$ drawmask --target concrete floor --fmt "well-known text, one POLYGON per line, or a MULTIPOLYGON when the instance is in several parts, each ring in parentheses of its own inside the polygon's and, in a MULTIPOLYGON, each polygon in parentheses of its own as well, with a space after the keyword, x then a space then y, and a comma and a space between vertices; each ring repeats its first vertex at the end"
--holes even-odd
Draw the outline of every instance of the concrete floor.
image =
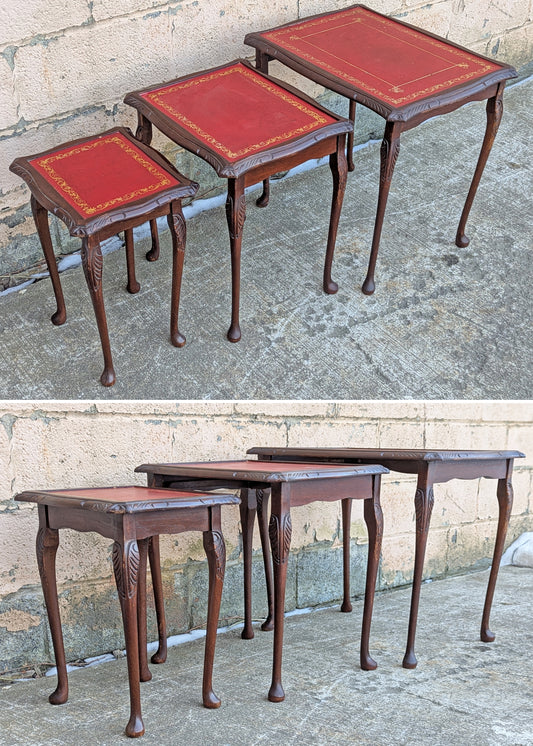
MULTIPOLYGON (((242 641, 238 628, 218 636, 214 684, 223 706, 212 712, 201 707, 202 639, 170 649, 166 665, 152 666, 153 680, 141 685, 145 734, 142 744, 236 746, 327 744, 409 745, 448 746, 452 744, 484 746, 530 746, 533 742, 532 657, 531 609, 533 604, 533 569, 504 566, 500 572, 490 623, 497 639, 492 645, 479 642, 479 627, 488 571, 423 584, 417 640, 418 668, 412 672, 401 668, 411 589, 377 593, 370 647, 380 666, 372 673, 358 669, 358 649, 362 600, 356 600, 352 614, 339 614, 338 607, 287 618, 284 651, 285 703, 273 704, 265 700, 270 678, 272 635, 258 631, 253 641, 242 641)), ((13 683, 0 689, 0 743, 4 746, 61 746, 128 743, 122 731, 128 719, 127 669, 124 658, 70 673, 70 701, 60 708, 49 705, 46 698, 55 686, 55 677, 13 683)))
POLYGON ((68 316, 67 325, 56 328, 48 320, 55 308, 49 280, 40 281, 21 292, 0 296, 0 398, 422 398, 527 398, 531 396, 533 262, 531 258, 531 135, 529 113, 533 84, 532 77, 506 91, 504 118, 474 204, 467 229, 472 243, 463 251, 454 246, 454 236, 483 135, 485 123, 484 104, 472 104, 405 133, 388 204, 377 269, 377 291, 371 298, 360 293, 368 259, 377 198, 379 142, 355 152, 356 171, 349 176, 332 275, 341 288, 336 296, 327 296, 320 289, 331 193, 331 176, 327 165, 274 183, 268 209, 255 208, 253 194, 249 195, 242 261, 241 343, 231 345, 225 338, 230 312, 230 268, 227 229, 223 205, 200 214, 188 221, 188 239, 179 324, 188 341, 180 351, 169 344, 170 249, 168 231, 162 235, 162 259, 153 265, 143 260, 147 240, 137 242, 139 293, 132 297, 125 292, 125 258, 122 250, 104 258, 104 292, 117 378, 117 385, 107 391, 97 382, 103 363, 96 326, 81 267, 62 273, 68 316))

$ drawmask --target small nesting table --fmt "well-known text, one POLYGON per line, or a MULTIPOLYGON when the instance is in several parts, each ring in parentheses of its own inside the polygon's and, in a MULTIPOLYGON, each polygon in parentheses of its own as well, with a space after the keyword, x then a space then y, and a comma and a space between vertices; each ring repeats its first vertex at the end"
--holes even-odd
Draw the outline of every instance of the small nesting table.
MULTIPOLYGON (((15 500, 38 503, 39 523, 36 546, 38 564, 51 631, 58 675, 58 686, 48 699, 53 704, 64 704, 68 697, 68 681, 56 585, 55 561, 59 540, 59 529, 68 528, 80 531, 94 531, 114 541, 112 554, 114 573, 123 617, 130 693, 130 717, 124 732, 131 737, 143 736, 144 730, 141 709, 139 681, 148 681, 152 677, 147 665, 146 634, 146 567, 149 541, 164 533, 172 534, 194 530, 203 532, 203 542, 209 566, 209 587, 203 683, 203 705, 208 708, 217 708, 221 702, 212 690, 212 672, 218 620, 225 568, 225 547, 220 521, 221 506, 239 503, 238 496, 223 494, 207 494, 129 486, 121 487, 34 491, 26 491, 16 496, 15 500)), ((160 583, 160 568, 158 563, 152 570, 155 584, 160 583)), ((161 599, 161 589, 159 585, 157 596, 161 599)), ((162 606, 158 611, 158 617, 163 613, 162 606)))
MULTIPOLYGON (((128 94, 123 101, 137 109, 139 122, 136 136, 146 144, 151 142, 153 124, 174 142, 207 161, 216 171, 219 176, 228 180, 226 214, 230 237, 232 276, 232 320, 227 336, 231 342, 238 342, 241 336, 239 320, 240 264, 243 228, 246 215, 245 188, 259 182, 277 172, 289 169, 310 159, 329 156, 334 185, 324 272, 324 291, 334 294, 338 288, 331 278, 331 266, 340 212, 346 183, 347 169, 344 147, 346 133, 352 130, 351 122, 331 113, 300 92, 256 70, 245 61, 237 60, 222 66, 179 78, 168 83, 128 94)), ((267 200, 263 200, 258 204, 265 205, 267 200)))
MULTIPOLYGON (((489 627, 490 612, 513 501, 512 476, 514 458, 524 458, 524 453, 516 451, 496 451, 409 449, 317 448, 271 448, 256 447, 249 449, 248 454, 256 454, 260 460, 271 461, 331 462, 347 464, 381 464, 391 471, 418 475, 415 495, 416 535, 414 573, 407 644, 402 666, 413 670, 417 664, 414 648, 420 592, 425 552, 434 500, 433 484, 457 479, 476 479, 481 477, 497 479, 497 496, 499 507, 499 517, 492 564, 482 617, 480 637, 483 642, 491 642, 496 638, 489 627)), ((343 522, 343 534, 349 533, 349 523, 343 522)))
MULTIPOLYGON (((285 587, 292 531, 291 508, 317 501, 342 501, 343 511, 349 514, 352 499, 364 499, 364 517, 368 530, 369 542, 367 572, 360 650, 361 668, 374 670, 377 665, 369 653, 369 639, 374 593, 381 548, 383 522, 379 498, 380 476, 388 470, 380 465, 352 466, 317 463, 305 466, 301 464, 251 461, 240 461, 141 465, 134 471, 147 473, 149 485, 154 488, 169 487, 176 489, 241 489, 241 518, 244 539, 245 589, 245 624, 243 638, 254 637, 251 622, 251 558, 253 525, 256 509, 256 491, 271 489, 272 505, 269 532, 273 561, 274 634, 272 680, 267 699, 273 702, 281 702, 285 697, 281 680, 285 587)), ((344 599, 343 610, 350 611, 349 586, 349 544, 344 541, 344 599)))
POLYGON ((124 230, 128 273, 127 290, 134 295, 140 288, 135 276, 133 229, 150 219, 152 227, 152 250, 146 255, 151 261, 158 258, 156 218, 167 215, 173 246, 173 262, 171 316, 171 342, 178 347, 185 345, 185 337, 178 331, 178 311, 185 246, 186 230, 180 200, 196 193, 198 185, 181 174, 159 153, 136 140, 127 128, 115 128, 99 135, 70 142, 36 155, 16 158, 9 168, 26 181, 31 192, 31 207, 53 286, 57 308, 51 319, 56 326, 66 322, 66 310, 50 234, 47 212, 51 212, 64 222, 72 235, 82 238, 81 254, 84 273, 95 312, 104 358, 104 369, 99 381, 105 386, 112 386, 116 379, 112 358, 102 291, 103 262, 100 241, 124 230))
MULTIPOLYGON (((481 151, 456 235, 456 246, 465 247, 470 242, 465 234, 465 227, 477 188, 501 120, 505 80, 517 76, 512 66, 479 55, 438 36, 371 10, 363 5, 355 5, 339 11, 330 12, 302 19, 265 31, 250 33, 245 38, 245 43, 256 48, 256 66, 267 73, 269 60, 276 59, 306 77, 350 99, 350 119, 354 122, 356 101, 371 109, 387 121, 381 149, 381 163, 378 204, 367 276, 362 287, 364 294, 373 294, 375 287, 374 274, 387 199, 400 145, 400 134, 416 126, 431 117, 449 112, 471 101, 487 100, 487 127, 481 151)), ((352 157, 353 134, 348 137, 349 171, 354 169, 352 157)))

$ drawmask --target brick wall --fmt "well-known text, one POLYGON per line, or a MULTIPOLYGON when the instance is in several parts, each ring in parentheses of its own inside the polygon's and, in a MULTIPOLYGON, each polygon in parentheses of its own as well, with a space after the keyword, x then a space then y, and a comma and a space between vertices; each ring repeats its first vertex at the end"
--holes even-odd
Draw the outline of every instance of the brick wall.
MULTIPOLYGON (((246 33, 310 14, 348 6, 346 0, 276 0, 261 4, 248 0, 184 0, 178 3, 153 0, 67 0, 28 0, 24 4, 9 0, 0 5, 0 288, 23 281, 25 271, 43 261, 28 206, 28 192, 17 177, 7 170, 14 157, 38 152, 65 141, 120 124, 135 127, 135 116, 121 102, 125 92, 252 53, 242 42, 246 33)), ((532 60, 533 18, 532 0, 499 0, 488 4, 483 0, 437 0, 433 2, 414 0, 373 0, 372 7, 442 35, 482 53, 492 55, 519 67, 532 60)), ((201 182, 200 197, 221 188, 212 170, 198 159, 182 155, 160 136, 153 141, 191 177, 201 182)), ((58 252, 67 253, 79 246, 55 220, 51 230, 58 252)), ((274 64, 273 71, 317 96, 322 91, 274 64)), ((365 117, 358 124, 357 140, 365 140, 381 123, 365 117)), ((325 96, 326 103, 336 106, 331 96, 325 96)))
MULTIPOLYGON (((515 461, 515 496, 508 543, 533 527, 533 403, 515 402, 340 402, 206 402, 112 402, 82 403, 76 402, 2 403, 0 418, 0 538, 0 670, 52 659, 35 558, 37 517, 34 505, 13 502, 13 494, 26 489, 144 483, 143 475, 133 475, 133 468, 141 462, 240 458, 253 445, 471 448, 523 450, 528 458, 515 461)), ((121 620, 110 563, 110 542, 96 535, 63 531, 58 556, 58 579, 68 656, 73 659, 122 647, 121 620)), ((497 506, 494 480, 454 481, 437 486, 424 577, 437 577, 489 565, 496 528, 497 506)), ((293 533, 287 590, 287 609, 332 601, 341 595, 342 575, 340 504, 316 503, 293 511, 293 533)), ((199 534, 183 534, 177 537, 162 537, 164 583, 171 633, 182 631, 205 621, 206 565, 199 534)), ((385 526, 379 588, 408 584, 412 578, 414 538, 414 477, 395 474, 383 478, 382 497, 385 526)), ((242 558, 238 508, 230 507, 222 514, 228 561, 222 613, 226 619, 242 616, 242 558)), ((366 533, 360 504, 354 504, 352 520, 353 592, 363 592, 366 557, 366 533)), ((265 610, 259 538, 256 534, 254 565, 254 615, 259 618, 265 610)), ((153 612, 150 608, 150 636, 154 638, 153 612)))

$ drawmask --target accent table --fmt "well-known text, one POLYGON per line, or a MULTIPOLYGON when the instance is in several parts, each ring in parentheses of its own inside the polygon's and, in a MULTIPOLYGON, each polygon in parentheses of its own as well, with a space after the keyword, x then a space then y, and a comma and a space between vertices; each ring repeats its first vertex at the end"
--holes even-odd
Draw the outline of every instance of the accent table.
MULTIPOLYGON (((147 473, 149 486, 156 488, 198 489, 203 491, 221 489, 241 489, 241 517, 244 543, 243 548, 245 571, 245 617, 244 638, 254 637, 251 622, 251 558, 253 525, 256 509, 256 491, 270 489, 272 493, 272 506, 269 530, 273 562, 274 629, 272 681, 268 695, 270 701, 279 702, 286 698, 281 681, 285 588, 292 529, 290 508, 318 501, 331 501, 342 500, 344 514, 353 499, 364 499, 364 517, 368 530, 369 542, 367 572, 360 651, 361 668, 374 669, 377 665, 369 655, 369 639, 374 593, 380 554, 383 523, 379 498, 380 476, 388 470, 380 465, 352 466, 316 463, 305 467, 300 463, 243 461, 165 464, 145 464, 137 467, 134 471, 147 473)), ((347 573, 349 578, 349 555, 344 542, 345 598, 349 606, 349 596, 346 592, 347 573)))
MULTIPOLYGON (((525 456, 520 451, 473 451, 414 449, 313 448, 271 448, 255 447, 248 450, 247 454, 256 454, 261 461, 322 462, 352 464, 380 463, 392 472, 416 474, 418 478, 415 496, 416 530, 415 561, 407 644, 402 666, 408 669, 416 668, 417 663, 414 648, 419 601, 425 552, 434 498, 433 485, 455 479, 476 479, 481 477, 498 479, 497 496, 499 507, 499 517, 492 564, 482 617, 480 637, 483 642, 492 642, 495 638, 489 627, 490 612, 513 501, 512 477, 513 459, 525 456)), ((343 534, 349 534, 349 523, 343 522, 343 534)))
MULTIPOLYGON (((398 20, 385 16, 359 4, 341 10, 308 17, 265 31, 248 33, 244 43, 256 48, 256 67, 267 73, 269 60, 276 59, 306 77, 350 99, 350 119, 354 122, 356 101, 367 107, 387 120, 381 150, 381 163, 378 204, 368 270, 362 289, 365 294, 372 294, 375 288, 374 275, 386 204, 400 143, 400 134, 416 126, 431 117, 449 112, 471 101, 487 100, 487 126, 480 155, 459 224, 455 241, 457 246, 466 247, 470 241, 465 234, 466 224, 477 188, 501 120, 505 80, 516 76, 516 71, 509 65, 483 57, 445 39, 398 20)), ((353 133, 348 138, 349 171, 354 169, 352 157, 353 133)))
MULTIPOLYGON (((124 732, 132 738, 144 735, 144 725, 142 720, 139 682, 152 679, 147 663, 146 634, 146 567, 149 542, 158 538, 159 533, 172 534, 194 530, 203 531, 203 542, 209 566, 209 586, 203 684, 203 705, 208 708, 218 708, 221 702, 212 690, 212 672, 225 565, 225 546, 220 523, 221 505, 237 504, 240 500, 234 495, 192 493, 135 486, 121 487, 28 491, 18 494, 15 500, 38 503, 39 523, 36 546, 38 564, 53 642, 58 678, 57 688, 49 697, 50 704, 64 704, 68 698, 68 680, 57 593, 55 561, 59 540, 59 529, 68 528, 84 532, 93 531, 113 540, 113 565, 124 625, 130 696, 130 717, 124 732)), ((162 598, 160 583, 159 549, 157 544, 156 566, 152 565, 158 620, 165 609, 157 604, 162 598)))
POLYGON ((333 192, 323 282, 324 292, 335 293, 338 287, 331 279, 331 265, 347 175, 345 151, 345 136, 352 128, 350 121, 330 112, 299 91, 258 71, 246 61, 236 60, 220 67, 188 75, 170 82, 128 94, 123 101, 138 110, 137 138, 148 145, 152 137, 152 124, 177 144, 202 158, 214 168, 219 176, 228 180, 226 214, 230 237, 232 276, 232 318, 227 336, 230 342, 237 342, 241 337, 239 317, 241 244, 246 212, 245 188, 259 182, 277 172, 287 170, 310 159, 328 156, 333 177, 333 192))

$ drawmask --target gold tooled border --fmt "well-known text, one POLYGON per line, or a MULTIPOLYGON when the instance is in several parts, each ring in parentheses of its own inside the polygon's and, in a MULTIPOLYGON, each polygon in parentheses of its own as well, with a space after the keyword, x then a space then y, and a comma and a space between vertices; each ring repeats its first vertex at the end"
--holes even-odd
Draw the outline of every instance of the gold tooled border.
POLYGON ((240 158, 253 152, 257 152, 277 143, 283 142, 334 121, 318 110, 312 108, 296 97, 240 64, 218 70, 195 78, 140 95, 153 105, 169 114, 177 121, 188 129, 195 133, 205 142, 232 160, 240 158), (200 85, 205 82, 214 79, 234 74, 240 74, 253 81, 253 83, 269 91, 287 103, 311 117, 312 121, 295 129, 261 141, 234 151, 215 137, 204 130, 164 99, 176 90, 181 90, 200 85))
MULTIPOLYGON (((355 8, 350 10, 336 14, 329 14, 313 21, 308 21, 283 29, 275 30, 262 34, 265 38, 295 53, 302 58, 329 72, 333 73, 341 79, 350 82, 364 91, 372 94, 381 99, 396 106, 410 102, 441 90, 445 90, 462 82, 481 76, 493 69, 498 69, 497 63, 491 63, 476 56, 474 52, 466 52, 444 42, 425 35, 423 31, 410 28, 397 23, 394 19, 388 18, 362 8, 355 8), (453 66, 465 68, 465 55, 472 55, 471 65, 477 66, 475 70, 459 75, 453 76, 447 80, 404 96, 394 97, 389 93, 339 69, 304 51, 290 41, 302 41, 302 37, 294 35, 284 38, 287 34, 291 34, 295 31, 321 25, 327 22, 332 15, 345 16, 352 16, 351 23, 363 21, 362 15, 367 19, 371 19, 383 26, 394 27, 406 36, 419 39, 422 34, 425 43, 458 58, 462 59, 462 63, 457 63, 453 66)), ((369 71, 364 71, 375 78, 381 80, 369 71)), ((398 87, 391 86, 392 90, 398 92, 398 87)))
POLYGON ((163 187, 171 185, 172 181, 168 175, 140 153, 122 135, 118 134, 108 136, 84 143, 75 148, 31 161, 32 165, 37 165, 45 171, 51 181, 55 183, 58 188, 70 197, 77 207, 84 211, 88 217, 116 205, 131 201, 138 197, 158 191, 163 187), (117 145, 154 176, 160 178, 157 182, 148 186, 127 193, 96 205, 89 205, 74 188, 69 185, 55 170, 52 164, 55 162, 109 143, 113 143, 117 145))

